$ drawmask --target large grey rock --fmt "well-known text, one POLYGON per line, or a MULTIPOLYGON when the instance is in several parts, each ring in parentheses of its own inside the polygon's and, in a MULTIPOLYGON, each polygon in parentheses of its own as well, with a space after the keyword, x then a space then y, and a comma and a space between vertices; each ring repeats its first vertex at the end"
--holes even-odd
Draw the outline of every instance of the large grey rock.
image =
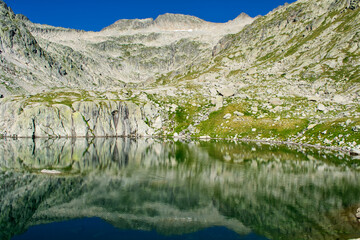
POLYGON ((324 105, 320 103, 319 105, 318 103, 317 110, 319 111, 326 112, 327 110, 327 109, 324 105))
MULTIPOLYGON (((2 120, 0 123, 0 133, 6 136, 15 135, 19 137, 78 137, 101 136, 140 136, 149 135, 151 132, 150 128, 145 122, 146 117, 143 113, 142 107, 131 102, 109 101, 76 102, 72 104, 72 108, 66 105, 60 104, 49 105, 45 103, 38 103, 27 105, 23 107, 24 102, 16 102, 8 101, 0 105, 0 115, 2 120)), ((150 122, 155 120, 149 118, 150 122)))
POLYGON ((221 88, 216 90, 218 91, 218 92, 221 96, 226 97, 230 97, 235 95, 235 93, 236 93, 234 89, 228 88, 221 88))
POLYGON ((273 98, 269 100, 269 103, 276 106, 284 104, 283 103, 283 101, 281 99, 277 98, 273 98))
POLYGON ((340 104, 347 104, 351 102, 345 97, 340 95, 336 95, 333 97, 333 101, 340 104))

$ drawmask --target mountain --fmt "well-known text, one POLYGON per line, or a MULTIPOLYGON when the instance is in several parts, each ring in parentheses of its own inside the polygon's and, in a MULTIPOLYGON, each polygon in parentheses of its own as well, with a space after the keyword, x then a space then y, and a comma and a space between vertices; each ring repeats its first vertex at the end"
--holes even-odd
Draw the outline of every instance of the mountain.
POLYGON ((1 75, 0 94, 6 95, 0 104, 2 119, 0 123, 0 132, 4 135, 31 136, 116 136, 120 134, 131 135, 172 135, 184 137, 198 137, 245 138, 327 145, 355 151, 359 148, 360 115, 359 108, 360 84, 360 70, 359 0, 300 0, 294 3, 278 7, 266 15, 252 18, 243 13, 233 20, 226 23, 215 23, 207 22, 196 17, 179 14, 165 14, 153 19, 120 20, 98 32, 87 32, 32 23, 23 15, 16 15, 2 1, 1 6, 1 75), (50 121, 56 121, 62 128, 49 129, 50 121), (119 122, 133 130, 118 130, 119 122), (132 112, 135 120, 129 119, 128 111, 132 112))

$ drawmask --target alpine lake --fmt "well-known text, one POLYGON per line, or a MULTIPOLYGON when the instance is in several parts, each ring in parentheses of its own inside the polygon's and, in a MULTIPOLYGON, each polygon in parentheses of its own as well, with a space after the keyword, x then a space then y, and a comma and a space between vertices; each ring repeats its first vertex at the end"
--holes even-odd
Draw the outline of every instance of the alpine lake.
POLYGON ((225 239, 355 239, 360 238, 360 223, 356 216, 360 203, 360 161, 358 157, 330 150, 288 145, 274 145, 255 142, 242 142, 219 140, 208 141, 141 138, 96 138, 92 139, 79 138, 75 139, 0 139, 0 240, 49 239, 133 239, 225 239))

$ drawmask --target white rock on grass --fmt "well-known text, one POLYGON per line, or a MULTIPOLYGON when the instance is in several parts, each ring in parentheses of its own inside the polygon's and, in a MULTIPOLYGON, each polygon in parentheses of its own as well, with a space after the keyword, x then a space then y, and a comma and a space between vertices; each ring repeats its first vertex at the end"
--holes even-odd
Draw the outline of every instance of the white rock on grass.
POLYGON ((324 105, 320 103, 319 105, 318 103, 317 109, 318 111, 322 111, 323 112, 327 111, 327 109, 324 105))
POLYGON ((317 124, 310 124, 307 128, 307 130, 313 129, 317 124))
POLYGON ((226 97, 230 97, 235 95, 235 91, 233 89, 229 88, 224 88, 220 89, 217 89, 218 92, 221 96, 226 97))
POLYGON ((253 107, 251 107, 251 111, 255 114, 258 112, 258 108, 255 106, 253 107))
POLYGON ((281 99, 277 98, 273 98, 269 100, 269 103, 273 105, 278 106, 283 104, 283 101, 281 99))
POLYGON ((41 170, 41 173, 50 174, 61 174, 61 172, 56 170, 52 170, 45 169, 41 170))
POLYGON ((225 119, 230 119, 232 115, 229 113, 225 115, 224 118, 225 119))
POLYGON ((177 110, 178 106, 175 104, 173 104, 169 107, 171 107, 170 111, 173 112, 175 112, 177 110))
POLYGON ((351 129, 355 132, 360 132, 360 125, 356 125, 358 126, 355 126, 351 129))
POLYGON ((202 140, 207 140, 212 138, 209 136, 200 136, 199 139, 202 140))
POLYGON ((320 97, 314 96, 310 96, 309 95, 308 100, 314 102, 319 102, 321 100, 320 97))
POLYGON ((244 116, 244 114, 238 111, 236 111, 232 113, 235 115, 238 116, 244 116))
POLYGON ((360 149, 358 148, 354 148, 352 149, 351 150, 351 154, 354 155, 360 155, 360 149))

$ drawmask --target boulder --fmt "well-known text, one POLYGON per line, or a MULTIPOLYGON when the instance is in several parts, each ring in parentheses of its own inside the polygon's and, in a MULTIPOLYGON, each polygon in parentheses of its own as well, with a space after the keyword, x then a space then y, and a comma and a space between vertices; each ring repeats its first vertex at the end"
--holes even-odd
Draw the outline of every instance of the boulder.
POLYGON ((222 118, 226 119, 230 119, 232 115, 229 113, 227 114, 222 118))
POLYGON ((229 88, 224 88, 220 89, 217 89, 217 91, 221 96, 225 97, 229 97, 234 96, 236 92, 233 89, 229 88))
POLYGON ((308 100, 314 102, 319 102, 321 100, 320 97, 314 96, 310 96, 309 95, 308 100))
POLYGON ((235 115, 238 116, 244 116, 244 114, 238 111, 236 111, 232 113, 235 115))
POLYGON ((333 101, 336 103, 343 104, 348 104, 349 102, 349 100, 344 97, 340 95, 336 95, 333 97, 333 101))
POLYGON ((313 129, 317 124, 310 124, 307 128, 307 130, 313 129))
POLYGON ((355 132, 360 132, 360 125, 357 125, 353 127, 352 130, 355 132))
POLYGON ((170 111, 173 112, 175 112, 177 110, 178 106, 175 104, 173 104, 169 107, 171 107, 170 111))
POLYGON ((360 155, 360 149, 358 148, 353 148, 352 150, 351 148, 350 154, 354 156, 360 155))
POLYGON ((317 110, 320 111, 325 112, 327 109, 324 105, 320 103, 317 107, 317 110))
POLYGON ((50 174, 61 174, 61 172, 56 170, 50 170, 45 169, 41 170, 41 173, 50 174))
POLYGON ((209 136, 200 136, 199 138, 200 140, 204 140, 211 139, 211 137, 209 136))
POLYGON ((273 98, 269 100, 269 102, 270 104, 278 106, 283 104, 283 101, 281 99, 277 98, 273 98))
POLYGON ((253 106, 252 108, 251 106, 251 110, 253 114, 255 114, 259 111, 258 110, 257 106, 253 106))

